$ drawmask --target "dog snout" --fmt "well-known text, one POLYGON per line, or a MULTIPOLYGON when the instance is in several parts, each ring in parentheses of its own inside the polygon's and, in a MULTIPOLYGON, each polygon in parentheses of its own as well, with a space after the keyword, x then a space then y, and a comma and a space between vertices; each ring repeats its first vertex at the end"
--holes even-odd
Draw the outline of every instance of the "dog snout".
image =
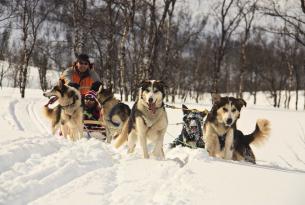
POLYGON ((150 97, 148 100, 149 103, 153 103, 153 98, 150 97))
POLYGON ((191 120, 190 122, 190 126, 193 127, 197 127, 197 124, 195 120, 191 120))
POLYGON ((232 118, 229 118, 226 120, 226 124, 230 125, 233 121, 232 118))

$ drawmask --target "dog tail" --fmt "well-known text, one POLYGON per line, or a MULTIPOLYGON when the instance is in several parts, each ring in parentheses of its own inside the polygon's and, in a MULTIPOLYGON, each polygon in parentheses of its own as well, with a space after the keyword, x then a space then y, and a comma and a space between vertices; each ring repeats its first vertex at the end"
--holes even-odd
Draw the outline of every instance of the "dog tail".
POLYGON ((247 144, 253 144, 257 146, 258 146, 264 143, 265 140, 269 137, 271 129, 270 126, 270 121, 265 119, 258 119, 256 123, 256 125, 255 129, 251 134, 247 135, 245 135, 245 139, 247 144))
POLYGON ((129 132, 129 125, 128 127, 129 122, 129 118, 127 118, 127 119, 124 123, 122 130, 118 137, 116 139, 114 147, 117 148, 119 148, 123 143, 127 141, 128 136, 129 132))
POLYGON ((119 127, 123 121, 123 124, 128 118, 130 114, 131 110, 130 110, 129 106, 123 103, 118 103, 118 104, 114 106, 111 110, 109 114, 109 120, 114 126, 119 127), (114 122, 113 119, 115 118, 122 122, 120 123, 114 122))

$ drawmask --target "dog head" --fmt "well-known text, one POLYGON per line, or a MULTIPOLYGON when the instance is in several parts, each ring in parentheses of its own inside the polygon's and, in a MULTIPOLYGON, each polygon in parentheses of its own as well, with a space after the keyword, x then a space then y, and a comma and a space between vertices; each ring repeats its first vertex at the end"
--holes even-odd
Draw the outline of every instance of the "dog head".
POLYGON ((114 95, 112 91, 112 87, 110 84, 110 87, 106 88, 105 88, 102 86, 101 85, 97 93, 97 98, 100 103, 103 104, 103 102, 104 102, 108 99, 113 97, 114 95))
POLYGON ((59 83, 50 90, 43 93, 43 96, 50 98, 51 98, 49 105, 58 100, 59 104, 62 105, 66 105, 70 103, 74 100, 81 99, 80 94, 78 90, 72 87, 65 85, 63 80, 60 79, 58 82, 59 83))
POLYGON ((154 113, 155 113, 157 108, 161 107, 163 104, 163 100, 165 96, 165 88, 167 87, 163 81, 151 80, 144 80, 146 81, 142 81, 139 86, 139 100, 142 101, 145 107, 149 107, 147 108, 154 113))
POLYGON ((187 135, 185 135, 186 139, 186 141, 195 141, 199 139, 202 135, 202 130, 203 120, 206 115, 206 113, 193 109, 195 110, 188 109, 187 106, 183 105, 182 104, 183 115, 184 113, 183 122, 183 127, 184 129, 187 133, 187 135))
POLYGON ((213 118, 210 120, 214 121, 216 119, 219 123, 223 123, 225 126, 230 127, 235 124, 238 119, 239 119, 240 115, 241 108, 246 105, 246 103, 243 99, 231 97, 221 97, 221 96, 217 94, 213 94, 212 96, 212 100, 213 104, 210 117, 213 118))

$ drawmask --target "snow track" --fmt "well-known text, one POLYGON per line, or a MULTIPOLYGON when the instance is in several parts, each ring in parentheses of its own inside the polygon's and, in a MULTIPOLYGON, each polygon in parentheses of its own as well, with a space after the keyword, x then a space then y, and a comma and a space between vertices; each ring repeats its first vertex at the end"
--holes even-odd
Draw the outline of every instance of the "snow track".
MULTIPOLYGON (((0 94, 0 106, 4 109, 0 110, 1 129, 0 136, 0 204, 30 204, 34 205, 41 204, 99 204, 191 204, 284 204, 303 205, 305 201, 303 191, 305 187, 305 113, 301 112, 280 111, 267 108, 246 108, 238 125, 243 132, 248 133, 253 129, 257 118, 266 118, 272 121, 272 134, 270 140, 260 148, 254 148, 258 164, 254 165, 242 162, 225 161, 209 157, 206 151, 201 149, 192 150, 187 148, 180 147, 170 150, 165 147, 166 160, 142 159, 141 150, 138 146, 135 153, 130 155, 126 155, 126 148, 116 150, 110 145, 94 139, 72 142, 50 134, 50 124, 42 115, 41 110, 46 99, 36 97, 41 95, 41 91, 34 91, 29 98, 23 99, 0 94), (284 125, 288 128, 283 128, 282 119, 287 118, 292 119, 284 125)), ((165 145, 169 144, 180 131, 182 125, 170 125, 165 138, 165 145)), ((170 123, 180 122, 182 115, 178 110, 167 110, 170 123)))

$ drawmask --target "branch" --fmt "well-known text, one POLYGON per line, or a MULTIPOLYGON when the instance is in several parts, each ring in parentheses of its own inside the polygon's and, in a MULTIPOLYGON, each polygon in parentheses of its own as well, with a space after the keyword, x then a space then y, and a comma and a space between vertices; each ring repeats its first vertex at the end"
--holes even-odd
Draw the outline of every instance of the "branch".
POLYGON ((300 0, 301 2, 301 7, 304 14, 305 14, 305 0, 300 0))

